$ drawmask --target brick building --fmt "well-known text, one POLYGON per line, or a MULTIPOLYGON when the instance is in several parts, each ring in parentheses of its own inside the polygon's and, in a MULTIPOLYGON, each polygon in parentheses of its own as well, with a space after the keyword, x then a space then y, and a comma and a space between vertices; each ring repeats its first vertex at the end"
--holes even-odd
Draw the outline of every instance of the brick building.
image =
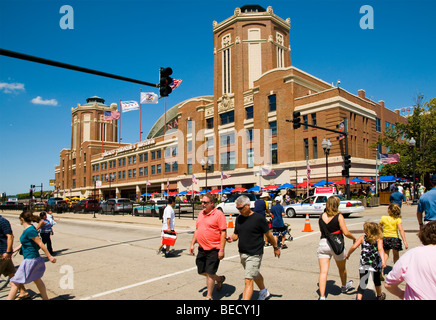
POLYGON ((326 158, 321 145, 324 138, 332 142, 328 163, 329 180, 336 181, 341 179, 345 140, 337 140, 337 134, 305 126, 303 122, 333 129, 346 118, 348 122, 349 139, 349 152, 352 158, 351 177, 375 177, 376 149, 369 148, 389 125, 408 121, 398 113, 385 108, 383 101, 376 102, 366 98, 364 89, 356 95, 326 82, 291 65, 289 32, 291 28, 290 19, 284 20, 276 15, 271 7, 266 9, 255 5, 236 8, 232 16, 220 23, 213 21, 214 65, 214 96, 195 97, 179 103, 168 110, 166 116, 162 115, 150 130, 146 140, 133 144, 119 143, 117 133, 118 125, 117 120, 104 121, 103 111, 118 109, 116 104, 106 105, 100 97, 89 98, 86 104, 72 108, 72 132, 71 147, 60 152, 60 165, 55 168, 56 186, 64 196, 90 196, 94 191, 102 197, 117 196, 134 198, 145 192, 200 190, 206 187, 206 173, 201 164, 202 159, 211 163, 207 176, 208 189, 223 186, 248 188, 257 185, 296 183, 299 177, 306 177, 307 163, 311 168, 311 183, 326 178, 326 158), (303 119, 302 128, 294 130, 287 120, 291 120, 293 111, 299 111, 303 119), (274 170, 275 175, 261 176, 260 169, 274 170), (232 176, 221 181, 221 171, 232 176), (192 184, 193 174, 199 183, 192 184))

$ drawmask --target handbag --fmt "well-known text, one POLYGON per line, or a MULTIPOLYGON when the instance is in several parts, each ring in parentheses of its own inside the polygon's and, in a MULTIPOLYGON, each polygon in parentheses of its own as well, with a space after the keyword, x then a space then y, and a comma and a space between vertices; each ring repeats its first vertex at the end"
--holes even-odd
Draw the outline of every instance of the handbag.
POLYGON ((337 255, 341 254, 344 250, 345 248, 344 237, 341 231, 339 230, 335 232, 331 233, 327 230, 326 224, 322 219, 322 214, 320 217, 320 224, 322 228, 328 242, 334 253, 337 255))

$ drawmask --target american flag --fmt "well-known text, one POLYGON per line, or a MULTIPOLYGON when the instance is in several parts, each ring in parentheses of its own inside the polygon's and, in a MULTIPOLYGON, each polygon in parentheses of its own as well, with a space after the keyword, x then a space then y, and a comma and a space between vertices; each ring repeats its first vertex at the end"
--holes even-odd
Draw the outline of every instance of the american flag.
POLYGON ((311 169, 309 164, 307 164, 307 178, 310 179, 310 177, 311 169))
POLYGON ((120 112, 112 111, 104 111, 104 120, 113 120, 120 119, 120 112))
POLYGON ((146 185, 149 186, 152 184, 147 180, 146 185))
POLYGON ((380 153, 380 162, 383 164, 388 164, 395 163, 399 162, 400 156, 400 154, 399 153, 395 154, 384 154, 380 153))
POLYGON ((193 184, 197 184, 197 181, 194 175, 192 175, 192 182, 193 184))
POLYGON ((171 89, 173 90, 175 89, 181 84, 182 80, 180 79, 173 79, 173 81, 170 85, 171 89))
POLYGON ((225 174, 222 170, 221 173, 221 180, 229 178, 231 175, 227 174, 225 174))

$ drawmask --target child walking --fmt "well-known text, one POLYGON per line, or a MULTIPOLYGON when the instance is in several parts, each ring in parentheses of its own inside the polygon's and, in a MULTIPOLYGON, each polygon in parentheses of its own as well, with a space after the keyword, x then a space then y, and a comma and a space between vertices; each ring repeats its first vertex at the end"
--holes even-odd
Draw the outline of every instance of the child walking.
POLYGON ((403 240, 405 248, 408 249, 408 245, 406 239, 404 230, 402 226, 401 213, 401 209, 398 205, 394 204, 390 204, 388 208, 388 216, 381 216, 380 224, 383 230, 383 246, 385 254, 385 261, 387 262, 391 248, 393 252, 393 259, 394 265, 399 258, 399 253, 402 249, 402 243, 400 238, 399 240, 399 233, 403 240))
POLYGON ((346 255, 346 260, 350 256, 359 245, 361 245, 361 252, 359 269, 360 281, 357 291, 357 300, 362 300, 364 291, 367 287, 369 276, 372 274, 376 292, 377 300, 385 300, 386 296, 382 291, 381 282, 381 272, 386 266, 385 257, 383 247, 383 240, 382 229, 379 224, 372 222, 365 222, 363 227, 364 229, 364 235, 360 236, 350 249, 346 255))

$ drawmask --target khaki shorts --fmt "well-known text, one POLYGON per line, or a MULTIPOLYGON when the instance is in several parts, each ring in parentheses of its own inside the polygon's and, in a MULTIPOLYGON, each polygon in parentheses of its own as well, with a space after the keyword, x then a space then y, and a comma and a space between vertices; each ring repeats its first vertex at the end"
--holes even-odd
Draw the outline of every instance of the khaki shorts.
POLYGON ((7 276, 15 274, 15 268, 13 262, 12 264, 12 260, 7 260, 1 259, 1 255, 0 258, 0 274, 2 274, 5 276, 7 276))
POLYGON ((331 248, 326 238, 322 238, 319 242, 318 250, 317 251, 318 259, 324 258, 328 258, 329 259, 333 257, 336 261, 341 261, 345 260, 345 248, 344 250, 340 255, 336 255, 331 248))
POLYGON ((259 275, 260 268, 263 255, 249 255, 244 253, 240 253, 240 259, 245 271, 245 279, 256 279, 259 275))

